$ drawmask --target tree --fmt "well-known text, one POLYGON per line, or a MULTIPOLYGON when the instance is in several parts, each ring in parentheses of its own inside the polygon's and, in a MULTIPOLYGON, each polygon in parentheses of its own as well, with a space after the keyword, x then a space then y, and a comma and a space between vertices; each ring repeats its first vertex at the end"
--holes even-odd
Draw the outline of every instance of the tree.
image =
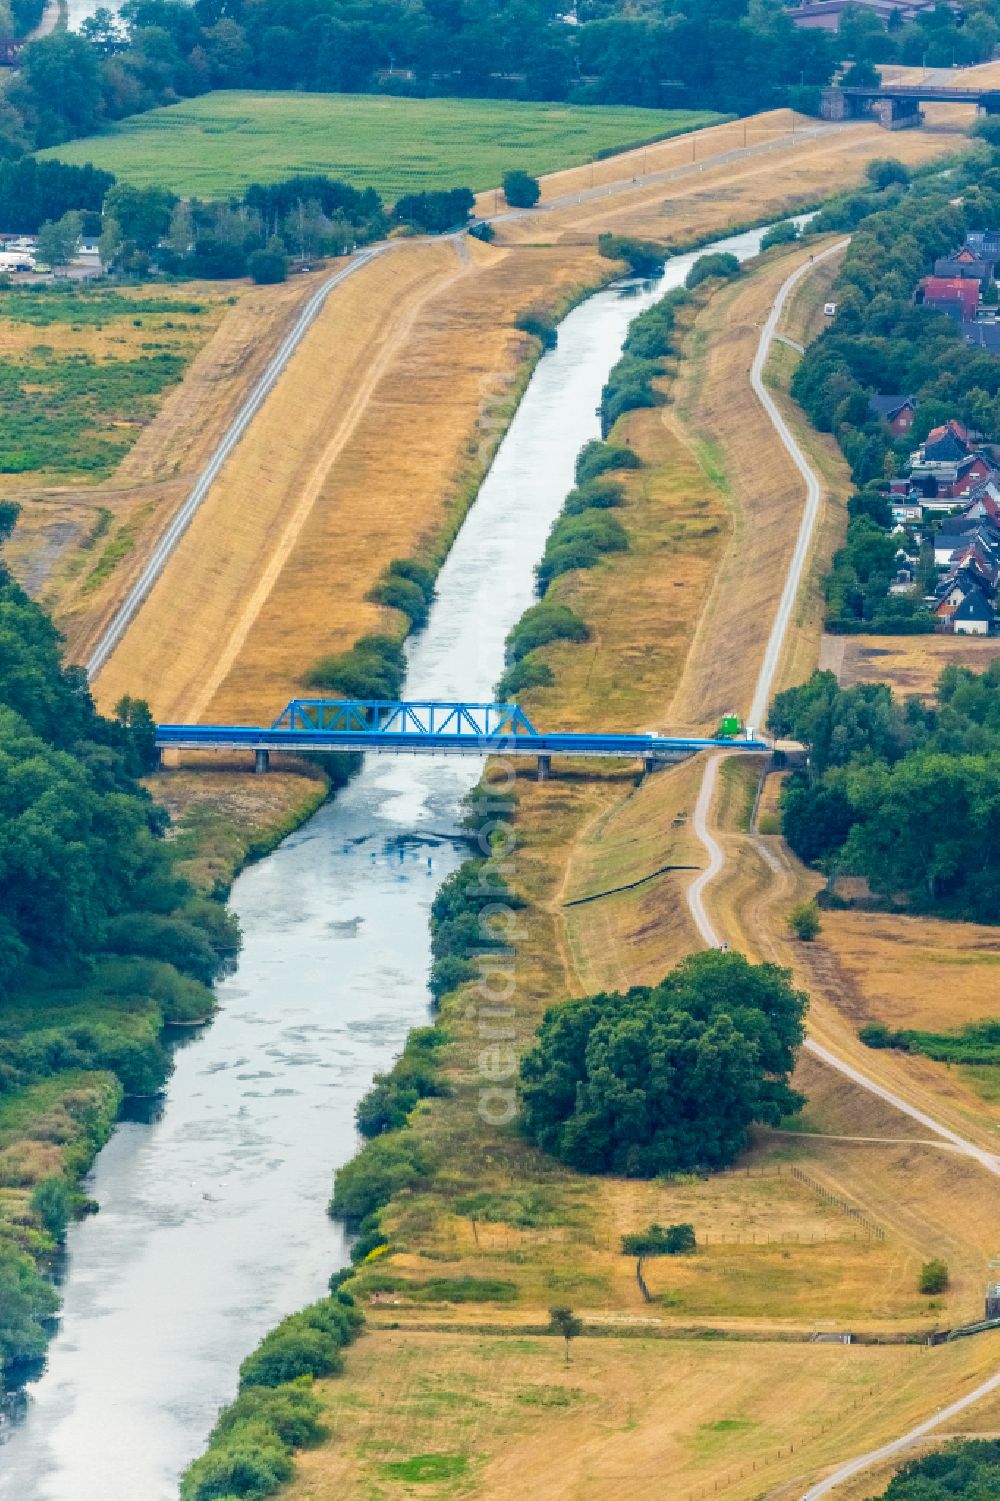
POLYGON ((949 1284, 949 1272, 947 1264, 943 1259, 935 1258, 924 1263, 921 1268, 918 1281, 918 1288, 921 1293, 927 1295, 935 1295, 944 1292, 949 1284))
POLYGON ((541 188, 538 179, 520 169, 515 169, 504 174, 502 183, 504 196, 509 206, 517 208, 531 208, 538 202, 541 195, 541 188))
POLYGON ((865 169, 866 178, 879 192, 895 184, 908 185, 910 181, 910 172, 902 162, 894 158, 878 158, 868 162, 865 169))
POLYGON ((117 183, 106 194, 104 205, 105 216, 115 220, 123 238, 143 251, 152 252, 169 232, 173 210, 178 201, 176 195, 160 188, 137 188, 127 184, 117 183))
POLYGON ((148 705, 144 700, 125 695, 114 706, 114 718, 127 731, 128 739, 135 753, 138 769, 144 773, 154 770, 158 761, 158 752, 155 744, 156 724, 148 705))
POLYGON ((763 235, 761 241, 761 250, 765 251, 774 246, 796 242, 801 237, 800 227, 791 220, 785 220, 771 226, 763 235))
POLYGON ((565 1003, 546 1012, 535 1046, 521 1064, 522 1123, 537 1145, 579 1170, 646 1177, 669 1172, 725 1167, 743 1150, 753 1121, 776 1122, 801 1107, 802 1100, 788 1082, 802 1036, 806 997, 791 987, 789 973, 772 965, 752 965, 740 955, 715 950, 690 957, 655 987, 636 987, 625 994, 604 994, 565 1003))
POLYGON ((714 252, 699 258, 689 270, 684 284, 688 290, 692 290, 704 281, 711 279, 728 279, 738 276, 741 272, 741 266, 737 257, 727 252, 714 252))
POLYGON ((808 901, 798 904, 790 910, 788 921, 789 927, 794 935, 802 941, 807 942, 813 941, 819 933, 821 928, 821 922, 818 907, 816 901, 808 901))
POLYGON ((124 250, 125 244, 120 225, 116 219, 109 215, 105 215, 98 243, 98 253, 102 266, 106 269, 113 267, 121 256, 124 250))
POLYGON ((60 1243, 64 1240, 71 1213, 71 1198, 68 1186, 63 1178, 58 1176, 52 1176, 42 1180, 35 1188, 31 1196, 31 1209, 51 1236, 60 1243))
POLYGON ((30 115, 34 117, 36 145, 54 145, 74 137, 89 134, 98 123, 100 102, 100 85, 96 55, 84 38, 67 31, 57 31, 50 35, 30 42, 24 48, 19 59, 19 70, 14 91, 16 104, 23 102, 30 115))
POLYGON ((42 225, 38 233, 37 248, 38 259, 44 264, 54 269, 65 265, 72 261, 76 254, 83 223, 83 216, 79 211, 71 210, 55 221, 48 221, 42 225))
POLYGON ((253 251, 247 258, 247 269, 254 282, 261 285, 280 283, 286 280, 288 267, 284 252, 272 244, 267 248, 253 251))
POLYGON ((565 1343, 565 1364, 570 1365, 570 1349, 571 1341, 583 1332, 583 1323, 572 1311, 569 1307, 557 1306, 549 1309, 549 1331, 557 1336, 562 1337, 565 1343))

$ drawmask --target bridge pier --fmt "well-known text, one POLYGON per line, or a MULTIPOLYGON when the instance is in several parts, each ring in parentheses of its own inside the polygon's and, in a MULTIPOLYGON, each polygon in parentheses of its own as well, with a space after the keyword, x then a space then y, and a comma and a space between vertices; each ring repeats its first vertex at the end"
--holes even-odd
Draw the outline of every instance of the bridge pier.
POLYGON ((258 774, 265 774, 269 769, 269 750, 265 748, 257 748, 255 751, 255 772, 258 774))
POLYGON ((544 754, 537 757, 536 781, 540 782, 544 782, 550 779, 551 773, 551 755, 544 754))
POLYGON ((650 775, 662 764, 657 757, 647 756, 643 760, 643 769, 645 775, 650 775))

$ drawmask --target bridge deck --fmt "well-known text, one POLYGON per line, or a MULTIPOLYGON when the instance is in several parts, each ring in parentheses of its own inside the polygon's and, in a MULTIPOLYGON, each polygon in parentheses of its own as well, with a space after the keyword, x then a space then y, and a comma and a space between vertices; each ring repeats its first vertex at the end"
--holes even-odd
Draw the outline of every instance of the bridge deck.
POLYGON ((413 732, 379 733, 228 726, 159 725, 155 742, 159 749, 235 749, 299 752, 331 751, 523 756, 556 755, 637 759, 677 760, 706 749, 722 748, 756 752, 769 751, 768 743, 758 739, 740 739, 571 733, 502 735, 450 734, 425 735, 413 732))
POLYGON ((275 751, 339 751, 549 757, 556 755, 673 761, 715 747, 760 752, 770 747, 750 732, 742 739, 587 733, 539 733, 518 705, 431 701, 321 700, 291 700, 271 727, 211 725, 159 725, 155 734, 158 749, 247 749, 256 753, 275 751))

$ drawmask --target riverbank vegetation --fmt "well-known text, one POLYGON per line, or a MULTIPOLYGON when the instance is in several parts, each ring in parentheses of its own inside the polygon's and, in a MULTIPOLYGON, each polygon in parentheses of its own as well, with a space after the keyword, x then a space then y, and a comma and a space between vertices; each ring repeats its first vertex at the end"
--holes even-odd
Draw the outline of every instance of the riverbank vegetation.
POLYGON ((938 680, 935 703, 910 698, 901 704, 888 686, 876 683, 841 689, 831 672, 817 672, 805 685, 777 695, 768 722, 775 734, 797 738, 810 747, 809 767, 788 777, 782 792, 782 829, 795 852, 833 877, 840 873, 863 876, 883 902, 902 901, 914 909, 987 922, 996 921, 1000 871, 996 842, 984 836, 1000 793, 1000 663, 995 662, 981 674, 948 666, 938 680))
MULTIPOLYGON (((108 1135, 123 1094, 151 1095, 161 1088, 171 1065, 162 1038, 164 1025, 202 1020, 214 1009, 210 983, 234 959, 240 935, 222 906, 201 896, 177 873, 165 815, 138 781, 152 759, 149 716, 139 703, 123 703, 115 720, 97 715, 80 670, 61 666, 59 637, 49 621, 0 564, 0 877, 5 895, 0 927, 0 1278, 21 1288, 0 1338, 5 1364, 40 1355, 42 1320, 54 1311, 51 1297, 40 1291, 36 1267, 49 1261, 64 1233, 69 1208, 77 1209, 76 1182, 108 1135)), ((0 505, 0 536, 8 535, 17 517, 16 506, 0 505)))
POLYGON ((320 1440, 326 1431, 320 1421, 321 1407, 311 1389, 313 1378, 333 1376, 343 1368, 341 1350, 357 1337, 364 1319, 348 1293, 338 1292, 290 1316, 268 1333, 240 1367, 240 1391, 235 1401, 222 1410, 211 1435, 207 1452, 191 1464, 181 1480, 180 1501, 215 1501, 219 1498, 244 1498, 248 1501, 262 1501, 278 1492, 292 1474, 291 1452, 320 1440))

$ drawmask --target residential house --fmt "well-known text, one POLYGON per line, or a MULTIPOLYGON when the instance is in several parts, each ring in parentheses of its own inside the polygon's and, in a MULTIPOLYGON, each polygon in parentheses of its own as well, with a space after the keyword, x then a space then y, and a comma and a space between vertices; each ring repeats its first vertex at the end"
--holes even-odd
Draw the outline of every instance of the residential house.
POLYGON ((1000 485, 992 476, 970 490, 969 502, 963 508, 962 516, 972 520, 982 520, 990 522, 1000 531, 1000 485))
POLYGON ((1000 230, 988 230, 968 232, 965 237, 964 245, 981 259, 994 262, 1000 261, 1000 230))
POLYGON ((972 448, 969 430, 961 423, 953 419, 931 431, 922 445, 910 455, 910 488, 922 496, 924 511, 931 514, 946 512, 967 499, 987 481, 996 475, 992 461, 987 455, 972 448))
POLYGON ((923 277, 915 299, 926 307, 948 314, 960 323, 974 321, 981 297, 981 288, 977 281, 960 277, 923 277))
POLYGON ((951 616, 951 627, 955 634, 975 635, 984 636, 989 634, 994 626, 996 617, 992 603, 980 590, 972 590, 956 608, 951 616))
POLYGON ((944 279, 972 279, 984 286, 993 278, 994 262, 980 257, 968 246, 964 246, 950 256, 940 258, 934 262, 934 277, 944 279))
POLYGON ((962 321, 961 328, 962 337, 967 344, 979 347, 1000 359, 1000 321, 994 317, 989 319, 978 318, 973 321, 962 321))
POLYGON ((969 547, 977 546, 992 562, 1000 558, 1000 531, 991 524, 971 517, 964 516, 946 519, 934 537, 935 565, 945 567, 952 566, 960 554, 969 547))
POLYGON ((917 405, 915 397, 904 395, 877 395, 870 398, 868 406, 871 415, 885 422, 895 436, 905 436, 912 428, 917 405))

